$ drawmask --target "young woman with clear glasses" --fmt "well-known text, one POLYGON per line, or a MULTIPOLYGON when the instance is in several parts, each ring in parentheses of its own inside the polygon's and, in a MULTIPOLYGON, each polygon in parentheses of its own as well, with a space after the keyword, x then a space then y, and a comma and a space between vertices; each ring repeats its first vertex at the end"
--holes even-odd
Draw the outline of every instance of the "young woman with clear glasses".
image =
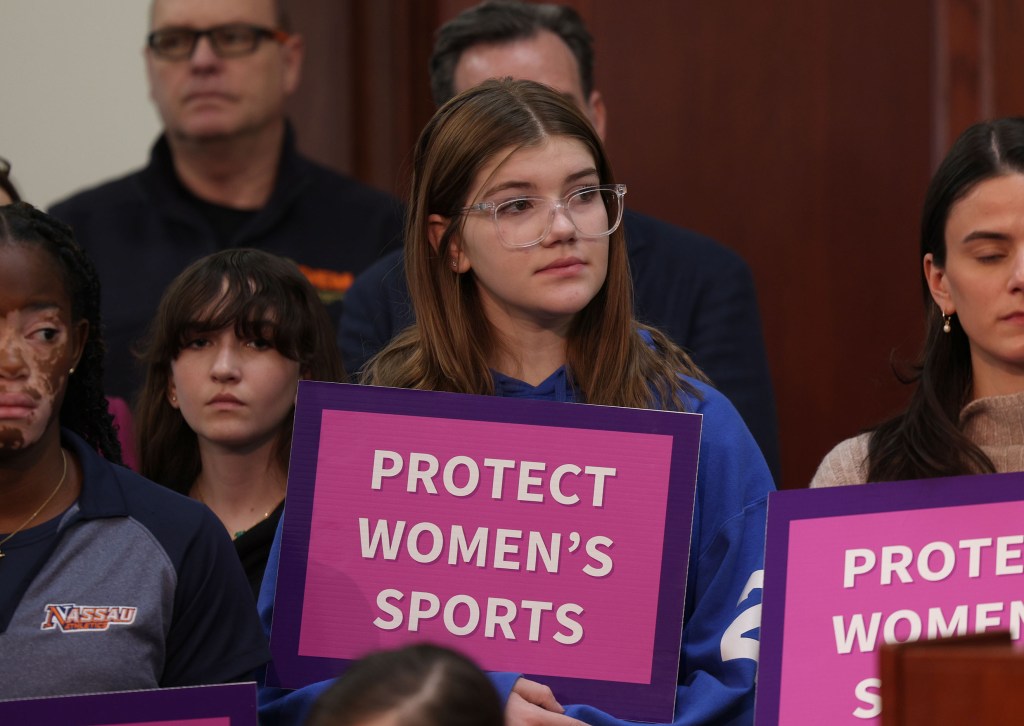
MULTIPOLYGON (((732 405, 706 382, 684 353, 659 332, 633 319, 631 286, 620 220, 625 187, 616 183, 600 140, 587 119, 570 101, 540 83, 507 80, 487 82, 449 101, 428 123, 415 147, 413 181, 406 228, 406 269, 417 322, 372 359, 363 382, 377 385, 703 413, 703 425, 677 697, 677 724, 752 722, 757 640, 743 635, 757 627, 767 496, 774 485, 759 449, 732 405)), ((511 673, 496 673, 491 676, 504 700, 507 723, 618 724, 625 723, 588 705, 560 706, 549 688, 511 673)), ((264 688, 260 715, 264 723, 296 723, 324 683, 290 693, 264 688)), ((277 558, 273 550, 260 600, 261 618, 270 623, 277 558)))

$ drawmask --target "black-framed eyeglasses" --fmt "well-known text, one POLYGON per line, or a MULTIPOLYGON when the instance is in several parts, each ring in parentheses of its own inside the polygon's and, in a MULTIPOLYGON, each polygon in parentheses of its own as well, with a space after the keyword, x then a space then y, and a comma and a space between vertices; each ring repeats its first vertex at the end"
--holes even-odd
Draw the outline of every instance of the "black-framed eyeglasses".
POLYGON ((288 33, 282 30, 247 24, 227 24, 204 29, 199 29, 184 27, 171 27, 152 31, 147 37, 147 45, 157 57, 167 60, 185 60, 191 58, 199 39, 204 36, 208 37, 214 53, 221 58, 241 57, 255 52, 262 40, 269 39, 282 44, 290 37, 288 33))
POLYGON ((597 238, 611 235, 620 225, 624 209, 624 197, 628 188, 623 184, 590 186, 580 189, 561 199, 521 196, 498 202, 491 201, 481 202, 459 210, 460 213, 490 212, 500 239, 505 246, 512 248, 526 248, 540 243, 550 233, 557 210, 561 209, 582 237, 597 238))

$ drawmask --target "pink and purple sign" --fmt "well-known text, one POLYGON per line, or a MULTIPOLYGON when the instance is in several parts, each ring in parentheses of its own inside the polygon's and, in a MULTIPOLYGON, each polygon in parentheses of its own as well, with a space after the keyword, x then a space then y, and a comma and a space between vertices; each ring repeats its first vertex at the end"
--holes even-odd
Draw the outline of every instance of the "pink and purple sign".
POLYGON ((772 493, 769 498, 765 576, 756 716, 758 724, 861 724, 880 720, 881 708, 878 651, 880 644, 1000 630, 1019 640, 1024 615, 1024 474, 1004 474, 863 485, 821 490, 797 490, 772 493))
POLYGON ((64 726, 257 726, 256 683, 249 683, 144 690, 0 701, 0 724, 60 724, 64 726))
POLYGON ((272 639, 274 665, 268 681, 293 688, 337 675, 350 662, 373 650, 427 640, 461 650, 487 670, 521 672, 552 687, 563 702, 591 704, 626 719, 671 720, 674 707, 701 419, 698 415, 336 384, 302 382, 299 388, 272 639))

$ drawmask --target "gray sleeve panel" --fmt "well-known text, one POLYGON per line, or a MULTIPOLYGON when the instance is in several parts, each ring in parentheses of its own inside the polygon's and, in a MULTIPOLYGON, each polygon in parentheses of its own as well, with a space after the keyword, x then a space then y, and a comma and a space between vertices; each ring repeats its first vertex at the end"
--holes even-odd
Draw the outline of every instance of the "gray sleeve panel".
POLYGON ((6 632, 0 635, 0 699, 158 687, 165 661, 165 643, 171 625, 177 576, 173 563, 152 533, 133 518, 116 517, 76 522, 64 532, 57 549, 33 581, 19 605, 6 632))

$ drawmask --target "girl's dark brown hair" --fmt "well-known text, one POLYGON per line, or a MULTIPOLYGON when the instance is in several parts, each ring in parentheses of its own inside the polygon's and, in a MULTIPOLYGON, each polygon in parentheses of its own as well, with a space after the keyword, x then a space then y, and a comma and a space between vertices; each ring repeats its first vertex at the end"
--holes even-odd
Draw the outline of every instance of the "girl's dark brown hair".
MULTIPOLYGON (((479 170, 500 153, 542 145, 549 137, 565 137, 579 141, 592 154, 601 185, 616 182, 599 137, 587 118, 569 99, 543 85, 530 81, 506 79, 485 82, 457 96, 438 110, 421 134, 414 150, 412 190, 406 223, 405 262, 409 288, 417 322, 370 361, 362 381, 376 385, 492 395, 494 386, 489 363, 506 343, 498 337, 484 314, 474 273, 455 274, 448 265, 466 218, 457 212, 475 201, 468 198, 479 170), (436 250, 428 236, 428 219, 434 213, 451 220, 436 250)), ((580 401, 615 406, 682 409, 680 392, 697 393, 679 374, 704 378, 686 354, 659 331, 640 325, 633 317, 633 294, 622 225, 609 236, 607 277, 595 297, 576 315, 567 339, 567 368, 580 401), (653 344, 643 341, 637 330, 648 330, 653 344)))
MULTIPOLYGON (((254 249, 230 249, 198 260, 176 277, 163 296, 139 356, 146 367, 146 379, 136 406, 136 430, 141 474, 182 493, 187 493, 201 470, 197 438, 178 410, 167 401, 172 364, 193 334, 231 328, 242 339, 263 338, 281 354, 300 363, 302 378, 337 382, 345 379, 331 321, 314 288, 291 261, 254 249)), ((285 473, 288 468, 293 417, 289 415, 280 426, 275 459, 285 473)))

